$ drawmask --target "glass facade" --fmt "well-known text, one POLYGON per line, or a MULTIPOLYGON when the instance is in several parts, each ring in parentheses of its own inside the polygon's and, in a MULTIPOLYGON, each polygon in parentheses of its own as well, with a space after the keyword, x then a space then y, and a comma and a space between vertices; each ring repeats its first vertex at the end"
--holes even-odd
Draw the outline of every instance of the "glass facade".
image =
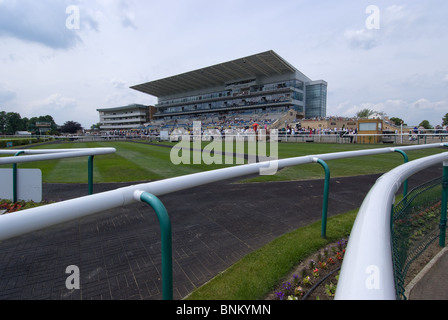
POLYGON ((237 82, 226 85, 224 90, 207 93, 199 94, 172 99, 159 99, 159 103, 156 106, 158 110, 155 116, 160 118, 182 114, 186 114, 210 112, 219 112, 223 111, 259 109, 263 110, 275 108, 281 108, 286 110, 292 108, 299 112, 303 112, 304 106, 304 90, 305 84, 301 81, 297 79, 273 82, 262 85, 257 83, 255 79, 254 80, 237 82))
POLYGON ((326 82, 318 81, 319 82, 314 82, 306 86, 306 97, 305 106, 306 104, 305 118, 321 118, 326 116, 326 106, 327 86, 326 82))

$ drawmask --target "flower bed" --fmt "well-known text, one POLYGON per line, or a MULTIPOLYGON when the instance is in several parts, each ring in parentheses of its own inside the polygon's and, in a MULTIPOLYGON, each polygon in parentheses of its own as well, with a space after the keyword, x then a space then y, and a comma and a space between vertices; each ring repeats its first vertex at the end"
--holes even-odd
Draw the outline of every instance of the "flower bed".
POLYGON ((438 230, 441 213, 441 201, 439 200, 427 208, 423 208, 418 207, 414 208, 413 212, 408 213, 403 217, 394 221, 394 226, 393 233, 395 238, 400 239, 405 243, 406 247, 408 247, 414 243, 423 239, 426 235, 438 230))
POLYGON ((316 300, 333 299, 335 294, 339 272, 345 252, 347 240, 343 239, 321 250, 308 260, 306 264, 300 265, 290 280, 282 284, 279 289, 275 291, 275 299, 282 300, 316 300))
POLYGON ((21 201, 15 202, 15 203, 9 200, 1 200, 0 198, 0 214, 7 214, 9 213, 27 209, 51 203, 47 201, 38 202, 30 201, 21 201))
POLYGON ((421 204, 413 206, 413 202, 409 202, 408 206, 400 210, 393 221, 392 236, 394 265, 394 269, 398 294, 401 300, 405 298, 405 287, 422 267, 427 261, 427 256, 435 256, 434 251, 441 248, 436 241, 440 234, 441 204, 441 199, 430 203, 421 204), (436 244, 434 249, 433 243, 436 244))
MULTIPOLYGON (((404 288, 430 260, 441 249, 436 242, 430 243, 438 237, 441 208, 441 200, 427 206, 414 208, 394 221, 393 234, 395 255, 400 261, 399 267, 406 271, 403 275, 405 281, 401 284, 404 288)), ((337 243, 319 251, 306 262, 301 264, 294 272, 290 279, 282 284, 268 299, 289 300, 324 300, 333 299, 336 291, 340 267, 341 267, 347 241, 342 240, 337 243)))

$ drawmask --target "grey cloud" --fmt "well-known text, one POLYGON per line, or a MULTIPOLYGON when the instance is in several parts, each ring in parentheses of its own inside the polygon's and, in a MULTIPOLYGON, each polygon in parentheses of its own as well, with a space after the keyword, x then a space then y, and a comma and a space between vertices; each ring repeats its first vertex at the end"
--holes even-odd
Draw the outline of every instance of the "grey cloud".
MULTIPOLYGON (((66 22, 70 15, 66 13, 66 8, 70 5, 76 5, 75 1, 47 0, 34 1, 32 0, 21 0, 17 1, 8 0, 4 1, 0 1, 0 37, 13 37, 28 42, 38 43, 54 49, 69 49, 75 46, 82 41, 78 30, 67 28, 66 22)), ((88 26, 94 30, 98 30, 98 25, 94 19, 85 13, 80 12, 80 27, 88 26)))
POLYGON ((76 109, 77 104, 77 100, 64 96, 59 93, 55 93, 42 100, 32 102, 30 106, 32 109, 39 110, 45 110, 49 113, 60 111, 64 111, 64 112, 76 109))
POLYGON ((126 15, 122 17, 122 25, 125 27, 134 28, 132 29, 137 29, 137 28, 133 21, 129 16, 126 15))
POLYGON ((112 86, 117 89, 121 89, 129 87, 127 86, 125 81, 119 79, 115 79, 115 78, 111 80, 112 86))
POLYGON ((15 92, 5 88, 1 85, 0 86, 0 103, 2 104, 14 100, 16 96, 16 94, 15 92))
POLYGON ((379 42, 376 34, 378 30, 371 30, 361 29, 359 30, 349 30, 345 31, 344 35, 348 42, 350 47, 356 49, 363 49, 368 50, 373 48, 379 45, 379 42))
POLYGON ((135 24, 134 19, 134 15, 131 9, 131 6, 129 1, 120 1, 118 5, 119 10, 121 13, 121 22, 123 27, 134 28, 132 29, 137 29, 137 27, 135 24))

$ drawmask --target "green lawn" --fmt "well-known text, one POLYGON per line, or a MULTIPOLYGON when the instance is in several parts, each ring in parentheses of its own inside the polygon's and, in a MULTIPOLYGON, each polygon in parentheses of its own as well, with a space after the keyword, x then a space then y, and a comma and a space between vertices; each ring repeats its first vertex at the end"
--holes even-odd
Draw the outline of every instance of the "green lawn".
MULTIPOLYGON (((91 142, 87 143, 71 143, 47 145, 43 145, 35 147, 45 149, 70 148, 87 148, 110 147, 116 148, 116 152, 112 154, 100 155, 94 157, 94 182, 116 182, 139 181, 150 181, 194 173, 206 170, 216 169, 222 167, 221 165, 204 165, 206 164, 176 165, 172 164, 170 160, 170 148, 148 145, 139 143, 125 142, 91 142)), ((88 166, 88 157, 79 157, 57 160, 51 160, 19 164, 17 168, 38 168, 42 170, 42 178, 44 183, 86 183, 88 176, 87 170, 88 166)), ((10 167, 13 165, 4 165, 0 167, 10 167)))
MULTIPOLYGON (((403 155, 395 152, 380 155, 366 156, 326 161, 332 177, 353 176, 357 175, 383 173, 388 171, 404 163, 403 155)), ((286 158, 309 155, 371 149, 389 147, 381 144, 374 145, 358 144, 329 144, 285 143, 279 145, 279 158, 286 158)), ((307 164, 299 166, 289 167, 280 170, 275 176, 260 176, 250 180, 254 182, 271 181, 281 181, 307 179, 319 179, 324 177, 324 169, 318 164, 307 164)), ((438 148, 424 150, 410 151, 406 152, 410 161, 422 157, 432 155, 446 150, 438 148)))
MULTIPOLYGON (((152 181, 235 165, 239 162, 235 159, 231 159, 230 164, 225 164, 225 159, 221 157, 223 164, 193 164, 193 153, 190 154, 190 164, 173 164, 170 158, 170 148, 140 143, 126 142, 91 142, 87 143, 68 143, 37 146, 33 148, 77 148, 114 147, 117 151, 113 154, 94 156, 94 182, 152 181)), ((403 163, 403 157, 398 153, 388 153, 388 154, 327 161, 331 173, 331 177, 335 177, 385 172, 403 163)), ((44 183, 87 183, 87 157, 64 159, 19 164, 18 168, 41 168, 44 183)), ((278 144, 278 158, 287 158, 308 155, 374 148, 384 148, 384 145, 330 144, 283 143, 278 144)), ((319 164, 308 164, 298 166, 285 168, 270 176, 260 176, 248 181, 274 181, 324 178, 324 172, 319 164)), ((427 149, 425 150, 408 152, 409 161, 440 152, 444 149, 427 149)), ((210 148, 210 143, 202 143, 202 147, 210 148)), ((176 143, 165 143, 165 145, 174 146, 176 143)), ((0 167, 9 167, 13 165, 4 165, 0 167)))
POLYGON ((190 300, 259 300, 267 296, 282 280, 294 266, 305 260, 313 253, 333 242, 348 237, 357 213, 357 209, 346 213, 328 218, 327 239, 320 236, 321 221, 317 222, 305 227, 297 229, 278 238, 259 249, 247 255, 222 273, 194 291, 186 298, 190 300))

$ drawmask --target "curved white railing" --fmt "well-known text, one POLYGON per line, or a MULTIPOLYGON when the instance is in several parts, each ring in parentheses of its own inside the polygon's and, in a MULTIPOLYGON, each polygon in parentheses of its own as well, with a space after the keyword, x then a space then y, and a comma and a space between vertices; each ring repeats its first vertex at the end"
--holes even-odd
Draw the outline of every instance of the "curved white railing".
POLYGON ((375 300, 392 300, 396 299, 394 280, 391 241, 391 232, 390 228, 391 218, 391 211, 395 195, 403 182, 412 175, 424 169, 442 162, 448 166, 448 151, 412 161, 397 167, 380 177, 365 198, 360 208, 350 235, 339 278, 335 299, 341 300, 346 299, 375 300))
MULTIPOLYGON (((308 163, 315 163, 318 159, 325 160, 330 160, 395 152, 397 150, 412 150, 443 147, 447 144, 439 143, 434 144, 410 146, 395 148, 383 148, 312 155, 248 164, 203 172, 120 188, 113 190, 55 203, 20 211, 20 214, 9 214, 0 216, 0 241, 33 231, 103 211, 127 205, 140 200, 134 193, 139 194, 143 191, 158 196, 206 184, 258 173, 269 170, 308 163)), ((31 155, 26 157, 11 157, 5 158, 18 162, 27 158, 36 157, 31 155)), ((50 153, 44 156, 51 156, 50 153)))
MULTIPOLYGON (((0 241, 85 216, 126 205, 134 202, 143 201, 142 194, 147 193, 157 196, 209 183, 257 173, 274 174, 278 168, 308 163, 318 162, 323 165, 324 160, 330 160, 394 152, 398 151, 402 153, 406 150, 443 147, 448 145, 441 143, 395 148, 386 148, 352 151, 298 157, 250 164, 204 172, 121 188, 110 191, 78 198, 12 213, 0 216, 0 241)), ((0 163, 14 163, 44 160, 67 157, 88 155, 85 150, 54 153, 50 152, 46 154, 8 157, 4 159, 0 158, 0 163)), ((164 288, 164 298, 172 300, 172 280, 171 255, 166 248, 170 247, 165 238, 165 249, 162 253, 163 282, 164 288)), ((382 239, 375 247, 376 257, 385 258, 377 250, 384 250, 386 258, 390 250, 382 239)), ((392 279, 388 278, 385 283, 383 278, 379 285, 386 285, 386 290, 380 295, 391 298, 390 285, 393 289, 393 275, 392 279)), ((391 261, 391 256, 390 261, 383 259, 378 263, 386 272, 387 276, 392 273, 390 269, 391 261)), ((385 231, 385 218, 388 214, 384 214, 375 229, 385 231)), ((91 180, 91 167, 89 163, 89 185, 91 180)), ((385 204, 390 204, 391 200, 387 197, 385 204)), ((166 237, 172 232, 165 231, 166 237)), ((110 152, 115 152, 115 149, 111 148, 110 152)), ((379 200, 373 195, 374 201, 379 200)), ((14 150, 15 154, 20 150, 14 150)), ((399 175, 400 179, 405 175, 399 175)), ((366 260, 376 262, 378 260, 366 260)), ((94 156, 90 154, 90 159, 94 156)))

